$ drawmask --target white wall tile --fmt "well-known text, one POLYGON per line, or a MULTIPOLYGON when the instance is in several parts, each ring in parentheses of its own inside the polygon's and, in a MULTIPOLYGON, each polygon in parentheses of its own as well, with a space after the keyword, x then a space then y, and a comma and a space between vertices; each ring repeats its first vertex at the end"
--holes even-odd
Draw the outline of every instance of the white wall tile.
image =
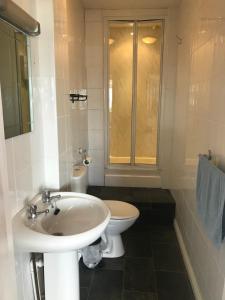
POLYGON ((89 182, 89 185, 104 186, 104 167, 103 169, 101 165, 92 165, 94 166, 90 166, 89 169, 88 174, 89 174, 88 178, 89 182))
POLYGON ((171 187, 175 188, 174 194, 177 206, 177 219, 182 232, 190 259, 204 300, 222 299, 224 286, 225 272, 225 265, 221 262, 225 260, 224 246, 220 249, 216 248, 209 239, 196 211, 196 174, 198 157, 198 153, 207 153, 209 148, 220 160, 220 167, 225 161, 225 144, 221 136, 224 126, 223 108, 224 104, 224 82, 222 73, 224 58, 223 50, 225 33, 223 26, 219 21, 219 11, 224 4, 224 1, 188 1, 183 1, 179 10, 179 24, 177 28, 177 33, 182 39, 182 44, 178 46, 177 87, 176 94, 174 130, 172 157, 171 187))
POLYGON ((13 139, 13 151, 15 166, 15 172, 20 172, 24 170, 22 169, 29 167, 31 164, 31 151, 30 138, 30 134, 23 134, 25 135, 18 136, 14 138, 13 139))
POLYGON ((101 22, 86 22, 86 56, 87 78, 87 85, 89 89, 93 88, 94 89, 103 88, 103 23, 101 22))
MULTIPOLYGON (((79 117, 78 140, 72 139, 72 121, 77 122, 72 117, 71 104, 68 99, 69 88, 86 88, 86 78, 84 64, 85 53, 84 44, 84 10, 80 1, 67 0, 65 4, 60 1, 41 1, 15 0, 19 4, 41 23, 41 36, 31 39, 32 88, 33 120, 33 132, 6 140, 7 160, 9 175, 9 195, 8 200, 10 204, 9 218, 24 206, 25 201, 30 199, 44 188, 58 189, 61 185, 68 184, 71 172, 72 148, 78 146, 80 142, 79 135, 79 128, 86 137, 80 138, 87 147, 87 112, 80 112, 79 117), (60 9, 56 9, 57 13, 54 15, 53 5, 60 9)), ((29 257, 22 257, 17 268, 17 273, 19 292, 19 299, 28 300, 33 299, 29 266, 29 257)), ((17 300, 15 295, 12 300, 17 300)))
POLYGON ((104 151, 100 150, 97 150, 89 149, 89 156, 92 157, 92 162, 90 166, 89 167, 89 183, 90 185, 94 185, 103 186, 104 184, 104 151))
POLYGON ((88 89, 88 109, 101 110, 103 110, 103 89, 88 89))
POLYGON ((100 22, 102 18, 102 11, 99 9, 100 10, 96 9, 86 9, 85 14, 85 21, 88 22, 100 22))
POLYGON ((91 149, 89 151, 89 156, 93 157, 92 158, 92 163, 93 167, 96 163, 96 165, 100 165, 103 166, 104 169, 104 151, 101 150, 91 149))
POLYGON ((99 110, 89 110, 88 113, 88 124, 89 130, 103 130, 103 111, 99 110))
POLYGON ((103 134, 104 134, 102 130, 90 130, 89 129, 88 134, 89 150, 100 150, 104 151, 104 145, 103 134))
POLYGON ((59 155, 63 154, 66 150, 67 147, 66 142, 66 118, 64 117, 59 117, 57 121, 58 121, 58 134, 59 144, 58 142, 59 148, 59 155))
POLYGON ((77 162, 77 155, 73 155, 79 147, 87 148, 87 110, 72 110, 72 104, 69 100, 69 95, 70 90, 87 88, 85 70, 85 51, 84 47, 85 37, 84 32, 85 28, 84 23, 84 10, 81 1, 74 1, 68 0, 64 2, 57 0, 54 3, 55 34, 56 33, 55 43, 56 67, 57 87, 56 85, 57 99, 58 119, 58 132, 59 154, 59 165, 60 187, 64 189, 69 186, 72 161, 77 162))
POLYGON ((103 87, 103 70, 99 65, 98 67, 94 66, 89 66, 91 67, 87 67, 87 83, 88 89, 93 89, 97 88, 102 89, 103 87))
MULTIPOLYGON (((1 248, 0 263, 1 267, 0 272, 0 298, 12 300, 17 299, 16 282, 14 253, 13 244, 12 225, 11 221, 12 215, 12 207, 15 206, 15 201, 9 201, 13 199, 9 198, 10 191, 8 180, 7 159, 12 157, 12 145, 9 141, 6 146, 10 147, 11 153, 7 156, 6 154, 7 150, 5 146, 4 129, 3 119, 1 91, 0 93, 0 149, 1 147, 0 156, 0 240, 1 248)), ((8 173, 13 177, 13 172, 11 171, 8 173)), ((9 182, 12 184, 12 188, 14 188, 14 182, 9 182)), ((8 162, 8 167, 13 166, 13 161, 11 166, 8 162)))
POLYGON ((13 147, 13 139, 8 139, 7 141, 6 139, 7 159, 8 178, 9 192, 10 199, 9 200, 14 208, 15 208, 14 211, 16 211, 17 203, 16 187, 15 174, 15 165, 13 147))

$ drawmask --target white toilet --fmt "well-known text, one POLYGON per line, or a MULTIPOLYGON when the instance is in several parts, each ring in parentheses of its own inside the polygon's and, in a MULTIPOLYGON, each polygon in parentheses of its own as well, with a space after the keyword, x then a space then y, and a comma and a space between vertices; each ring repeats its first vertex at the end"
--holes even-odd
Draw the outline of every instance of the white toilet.
POLYGON ((108 225, 102 238, 103 242, 106 246, 103 252, 103 257, 110 257, 110 258, 123 256, 125 252, 121 236, 121 233, 128 229, 131 225, 132 226, 139 216, 139 210, 134 206, 125 202, 113 200, 104 200, 105 204, 109 207, 111 213, 111 217, 108 225))
MULTIPOLYGON (((122 256, 125 252, 121 236, 121 233, 128 229, 131 225, 132 226, 139 216, 139 210, 134 206, 125 202, 114 200, 104 200, 105 204, 109 207, 111 213, 111 217, 108 225, 102 237, 102 241, 103 257, 110 257, 110 258, 122 256)), ((80 165, 82 166, 74 166, 73 171, 71 178, 71 192, 87 193, 87 167, 80 165)))

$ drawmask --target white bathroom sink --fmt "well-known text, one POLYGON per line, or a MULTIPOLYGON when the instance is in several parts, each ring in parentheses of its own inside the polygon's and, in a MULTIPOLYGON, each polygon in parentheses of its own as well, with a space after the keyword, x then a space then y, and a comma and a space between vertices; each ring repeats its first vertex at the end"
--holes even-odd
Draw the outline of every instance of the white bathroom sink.
MULTIPOLYGON (((49 213, 40 215, 34 220, 27 218, 26 212, 26 208, 17 213, 13 221, 14 240, 16 247, 20 250, 27 252, 40 252, 44 253, 65 252, 80 249, 90 244, 100 237, 100 236, 105 229, 110 219, 110 212, 109 210, 102 200, 90 195, 79 193, 61 192, 63 193, 55 193, 61 195, 61 199, 57 201, 57 207, 61 210, 58 214, 54 215, 55 208, 48 207, 50 211, 49 213)), ((41 196, 39 195, 31 202, 38 206, 38 208, 43 209, 43 205, 41 201, 41 196)))

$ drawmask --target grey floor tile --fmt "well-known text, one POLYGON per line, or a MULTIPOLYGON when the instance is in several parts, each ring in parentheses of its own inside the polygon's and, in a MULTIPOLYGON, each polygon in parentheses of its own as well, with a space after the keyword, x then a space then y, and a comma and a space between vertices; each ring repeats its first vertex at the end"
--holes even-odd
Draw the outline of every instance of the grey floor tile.
POLYGON ((126 257, 141 257, 145 258, 152 257, 152 246, 150 238, 142 233, 138 233, 131 235, 124 238, 125 256, 126 257))
POLYGON ((139 225, 136 223, 134 223, 129 229, 122 233, 122 237, 129 238, 127 237, 138 236, 149 237, 150 239, 151 235, 151 232, 150 227, 137 226, 139 225))
POLYGON ((122 290, 123 273, 122 271, 110 270, 96 270, 94 276, 91 286, 88 298, 88 300, 121 300, 122 290))
POLYGON ((173 271, 180 272, 186 272, 185 266, 183 260, 180 250, 176 244, 175 245, 171 244, 157 244, 153 245, 153 254, 156 271, 157 270, 173 271))
POLYGON ((155 300, 159 299, 157 298, 157 294, 153 293, 149 293, 136 291, 129 291, 125 290, 124 289, 123 294, 122 300, 155 300))
POLYGON ((174 202, 173 198, 168 190, 155 188, 132 188, 132 196, 136 202, 145 202, 147 203, 152 202, 150 203, 157 202, 172 203, 174 202))
POLYGON ((103 258, 102 262, 100 266, 101 269, 114 270, 116 270, 123 271, 124 269, 125 260, 124 257, 120 257, 118 258, 103 258))
POLYGON ((186 275, 187 274, 172 272, 157 272, 157 282, 158 296, 159 300, 193 300, 195 299, 188 279, 186 275))
POLYGON ((82 259, 79 264, 80 280, 80 287, 85 287, 89 288, 92 278, 94 274, 94 270, 89 269, 83 264, 82 259))
POLYGON ((89 186, 87 190, 87 193, 94 196, 99 197, 100 197, 101 193, 101 188, 103 187, 99 186, 89 186))
POLYGON ((88 294, 88 288, 80 288, 80 300, 87 300, 88 294))
POLYGON ((132 199, 130 189, 129 187, 102 187, 101 189, 101 193, 100 195, 102 199, 107 200, 114 200, 127 201, 131 201, 132 199))
POLYGON ((164 243, 177 244, 177 240, 175 231, 174 230, 173 226, 152 226, 149 230, 149 234, 151 238, 152 243, 164 243))
POLYGON ((154 271, 152 258, 126 258, 125 263, 124 284, 124 288, 127 290, 134 290, 146 292, 155 292, 156 290, 155 272, 154 271))
POLYGON ((126 252, 125 256, 121 258, 105 259, 94 271, 83 267, 80 268, 81 294, 81 300, 194 300, 193 293, 186 273, 176 237, 172 224, 174 216, 175 203, 169 191, 160 189, 105 187, 89 187, 88 192, 102 199, 108 199, 126 201, 132 203, 138 207, 141 213, 140 217, 136 223, 128 230, 122 234, 126 252))

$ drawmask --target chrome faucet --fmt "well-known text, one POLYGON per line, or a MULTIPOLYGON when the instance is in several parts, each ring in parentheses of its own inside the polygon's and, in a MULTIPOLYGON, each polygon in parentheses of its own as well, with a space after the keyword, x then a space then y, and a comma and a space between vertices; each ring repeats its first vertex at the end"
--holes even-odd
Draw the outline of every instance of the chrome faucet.
POLYGON ((45 203, 51 204, 52 209, 55 206, 52 203, 52 201, 56 201, 56 200, 61 198, 61 195, 60 194, 58 195, 51 196, 51 192, 47 190, 45 191, 43 191, 42 194, 42 202, 45 203))
POLYGON ((41 211, 37 211, 37 206, 35 205, 28 205, 27 211, 27 215, 28 219, 33 219, 33 220, 37 218, 38 215, 45 213, 45 214, 49 213, 49 209, 46 209, 41 211))

